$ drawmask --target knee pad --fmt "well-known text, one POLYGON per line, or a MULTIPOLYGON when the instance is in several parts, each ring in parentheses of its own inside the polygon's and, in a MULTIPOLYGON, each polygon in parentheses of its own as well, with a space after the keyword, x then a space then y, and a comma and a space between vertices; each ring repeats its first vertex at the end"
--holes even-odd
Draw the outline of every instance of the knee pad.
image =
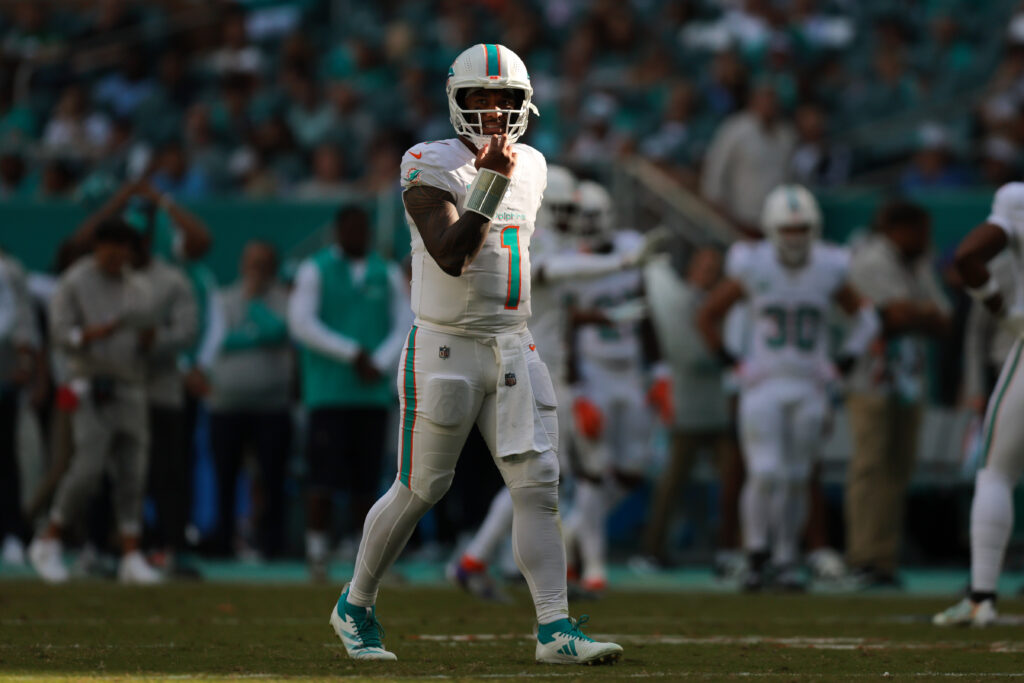
POLYGON ((550 486, 557 488, 559 477, 559 463, 557 455, 554 451, 549 450, 539 455, 528 455, 512 456, 496 460, 507 487, 512 491, 519 488, 550 486))

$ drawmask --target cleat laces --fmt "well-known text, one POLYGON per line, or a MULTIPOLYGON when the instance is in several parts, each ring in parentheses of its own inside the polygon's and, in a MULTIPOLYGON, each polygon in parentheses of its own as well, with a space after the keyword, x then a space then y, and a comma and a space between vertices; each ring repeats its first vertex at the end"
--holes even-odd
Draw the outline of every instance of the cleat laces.
POLYGON ((354 619, 359 637, 362 642, 362 647, 370 647, 383 649, 382 639, 385 635, 383 627, 376 618, 372 608, 366 608, 365 617, 354 619))
POLYGON ((592 638, 583 633, 582 628, 589 620, 588 615, 583 615, 577 620, 569 617, 569 621, 572 626, 571 630, 565 634, 567 636, 573 639, 589 642, 594 642, 592 638))

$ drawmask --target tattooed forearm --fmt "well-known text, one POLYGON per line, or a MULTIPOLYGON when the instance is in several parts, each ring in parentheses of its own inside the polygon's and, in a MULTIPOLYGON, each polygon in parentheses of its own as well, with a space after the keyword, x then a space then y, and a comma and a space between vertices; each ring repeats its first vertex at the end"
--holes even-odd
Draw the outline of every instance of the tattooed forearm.
POLYGON ((470 211, 459 217, 452 195, 446 191, 439 188, 423 186, 410 188, 404 192, 403 199, 406 209, 417 227, 428 252, 446 274, 458 277, 479 253, 487 234, 489 224, 484 216, 470 211))

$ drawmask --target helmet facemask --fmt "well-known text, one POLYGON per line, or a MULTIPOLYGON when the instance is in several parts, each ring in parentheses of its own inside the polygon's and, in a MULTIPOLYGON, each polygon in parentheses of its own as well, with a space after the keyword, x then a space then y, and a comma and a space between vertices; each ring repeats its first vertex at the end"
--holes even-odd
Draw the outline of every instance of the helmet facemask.
POLYGON ((815 238, 815 231, 812 225, 805 223, 793 223, 777 226, 774 230, 772 236, 780 259, 785 265, 793 267, 802 265, 806 262, 815 238))
POLYGON ((457 135, 467 138, 478 148, 482 148, 490 139, 493 134, 507 135, 510 142, 515 142, 524 134, 527 127, 531 106, 528 101, 527 95, 523 90, 510 88, 494 88, 494 90, 506 90, 512 92, 515 103, 514 108, 467 109, 466 100, 469 93, 479 88, 459 88, 455 94, 455 106, 450 107, 451 121, 457 135), (500 132, 485 132, 484 116, 500 116, 500 132))

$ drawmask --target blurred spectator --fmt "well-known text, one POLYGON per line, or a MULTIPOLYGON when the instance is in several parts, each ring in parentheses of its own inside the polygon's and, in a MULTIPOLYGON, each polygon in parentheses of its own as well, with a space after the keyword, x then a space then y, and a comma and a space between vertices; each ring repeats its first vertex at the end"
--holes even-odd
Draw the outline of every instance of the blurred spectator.
POLYGON ((220 76, 236 73, 257 76, 262 73, 264 58, 259 48, 248 43, 245 11, 237 5, 229 8, 223 20, 221 46, 209 57, 209 68, 215 74, 220 76))
POLYGON ((69 380, 58 400, 72 415, 74 454, 55 495, 48 527, 33 541, 28 553, 33 566, 47 582, 64 582, 69 574, 63 563, 60 538, 62 529, 81 515, 99 487, 105 471, 112 475, 116 513, 123 554, 118 571, 119 580, 129 583, 156 583, 161 576, 147 564, 139 549, 148 442, 145 385, 145 354, 139 344, 142 331, 152 326, 152 298, 147 282, 130 268, 138 234, 121 219, 111 219, 96 227, 92 254, 81 259, 61 277, 49 309, 52 341, 67 358, 69 380))
POLYGON ((706 156, 701 185, 703 197, 752 234, 756 234, 763 202, 770 190, 786 180, 797 141, 795 131, 789 122, 782 118, 777 95, 773 87, 762 84, 753 90, 747 110, 732 116, 724 121, 715 133, 706 156))
POLYGON ((866 585, 900 586, 896 572, 902 541, 905 497, 915 461, 925 398, 926 360, 925 338, 945 336, 950 327, 950 308, 929 262, 930 216, 918 205, 896 200, 880 208, 872 235, 853 251, 850 272, 850 283, 877 306, 885 323, 885 336, 868 355, 859 360, 850 378, 847 406, 854 452, 847 471, 846 494, 847 559, 866 585))
POLYGON ((833 143, 828 140, 826 113, 820 106, 808 103, 799 107, 795 116, 798 138, 797 146, 793 155, 791 172, 794 180, 811 187, 834 187, 846 183, 849 177, 851 157, 849 149, 842 145, 833 143))
POLYGON ((44 152, 80 159, 95 159, 107 145, 110 134, 110 125, 108 119, 100 113, 90 111, 86 95, 82 87, 78 85, 71 85, 64 91, 55 109, 53 116, 47 124, 43 133, 42 141, 44 152))
POLYGON ((209 184, 203 170, 189 161, 185 147, 180 141, 175 140, 166 143, 158 150, 153 167, 152 184, 161 192, 169 194, 180 200, 188 201, 205 198, 209 191, 209 184))
POLYGON ((6 254, 0 252, 0 543, 0 563, 8 565, 23 565, 25 561, 23 545, 28 529, 22 508, 21 473, 17 456, 17 425, 20 395, 23 387, 30 384, 41 356, 40 346, 24 271, 18 261, 6 254))
POLYGON ((185 546, 185 533, 191 501, 191 467, 190 450, 185 430, 183 378, 178 368, 178 356, 194 343, 199 328, 197 307, 191 285, 181 269, 152 252, 160 195, 148 185, 142 185, 144 203, 138 210, 139 224, 134 227, 142 231, 135 260, 135 268, 148 284, 152 298, 152 325, 139 333, 139 346, 145 355, 149 434, 148 494, 155 503, 157 522, 148 540, 153 549, 161 553, 162 567, 177 570, 178 555, 185 546))
POLYGON ((708 292, 712 290, 722 276, 722 255, 713 249, 700 249, 691 256, 685 280, 681 280, 667 261, 651 263, 645 270, 645 287, 659 344, 672 371, 672 401, 675 417, 672 427, 670 456, 664 470, 657 479, 643 541, 644 552, 662 565, 670 564, 669 550, 665 546, 672 517, 695 461, 702 450, 712 450, 722 489, 719 498, 718 548, 721 552, 739 548, 738 500, 743 466, 727 399, 721 362, 707 350, 695 325, 696 315, 708 292))
POLYGON ((613 126, 618 104, 612 96, 604 93, 596 93, 587 98, 583 105, 581 120, 582 129, 569 147, 567 156, 575 164, 604 165, 611 163, 623 153, 627 142, 626 138, 613 126))
POLYGON ((241 74, 229 74, 220 81, 220 97, 212 106, 210 112, 211 124, 217 138, 218 143, 232 149, 248 140, 251 128, 250 105, 252 93, 252 85, 250 79, 241 74))
POLYGON ((155 93, 155 84, 147 74, 147 65, 142 50, 135 49, 126 51, 119 70, 100 80, 93 91, 93 100, 97 105, 106 109, 116 118, 131 117, 143 102, 155 93))
POLYGON ((47 20, 46 9, 42 2, 20 2, 14 4, 13 24, 7 32, 2 41, 4 55, 15 60, 30 60, 56 57, 65 48, 66 38, 51 28, 47 20))
POLYGON ((9 199, 24 196, 25 189, 26 169, 25 159, 21 153, 16 150, 9 149, 0 154, 0 199, 9 199))
POLYGON ((211 190, 223 189, 228 173, 228 160, 224 149, 217 144, 211 124, 210 108, 203 104, 194 104, 187 110, 184 123, 184 136, 185 156, 191 160, 193 165, 208 181, 211 190))
POLYGON ((221 553, 234 554, 239 548, 236 538, 236 492, 246 450, 251 451, 255 457, 262 496, 254 516, 258 548, 264 557, 277 557, 284 549, 285 512, 284 505, 284 486, 286 466, 291 449, 292 426, 290 408, 293 365, 287 326, 287 290, 277 276, 278 260, 276 250, 269 243, 252 241, 246 244, 241 258, 239 279, 218 295, 225 318, 225 334, 210 372, 211 391, 208 401, 211 417, 211 444, 216 464, 218 488, 218 523, 217 548, 221 553))
POLYGON ((64 159, 53 159, 47 163, 43 170, 38 195, 40 199, 66 199, 70 197, 75 188, 76 174, 72 163, 64 159))
MULTIPOLYGON (((348 83, 337 81, 329 86, 329 96, 333 112, 333 118, 328 138, 332 142, 342 147, 357 158, 361 158, 365 155, 368 142, 373 139, 377 126, 373 113, 358 90, 348 83)), ((450 130, 446 114, 445 119, 446 126, 445 131, 446 135, 450 130)))
POLYGON ((692 86, 686 82, 681 82, 674 85, 669 92, 661 122, 658 128, 640 142, 640 151, 644 156, 666 165, 694 168, 699 161, 700 155, 703 151, 701 131, 694 121, 695 93, 692 86))
POLYGON ((960 187, 968 183, 967 172, 954 161, 947 131, 942 126, 932 123, 924 123, 918 131, 918 149, 911 161, 910 165, 901 175, 901 187, 906 192, 924 189, 934 189, 960 187))
POLYGON ((315 200, 336 199, 350 189, 344 178, 344 162, 340 149, 334 145, 325 143, 318 146, 313 152, 313 174, 312 178, 297 184, 294 190, 295 198, 306 200, 315 200))
POLYGON ((710 68, 704 75, 706 79, 701 85, 702 98, 712 113, 720 119, 737 111, 744 103, 748 89, 748 75, 742 62, 734 52, 726 50, 715 55, 710 68))
POLYGON ((313 579, 325 580, 332 492, 347 491, 349 498, 346 533, 357 537, 363 520, 375 500, 380 483, 388 414, 394 403, 394 375, 411 318, 406 282, 397 264, 387 262, 371 250, 371 233, 368 213, 354 205, 341 208, 335 218, 335 244, 320 251, 300 264, 288 310, 289 329, 302 348, 301 376, 303 404, 308 412, 308 501, 306 550, 313 579))
POLYGON ((287 121, 297 141, 305 148, 311 148, 324 141, 334 122, 331 106, 325 101, 318 84, 306 74, 296 73, 286 77, 287 90, 290 103, 287 113, 287 121))
POLYGON ((402 151, 383 140, 378 144, 373 145, 365 172, 359 186, 360 191, 373 195, 395 191, 398 185, 399 169, 402 151))

